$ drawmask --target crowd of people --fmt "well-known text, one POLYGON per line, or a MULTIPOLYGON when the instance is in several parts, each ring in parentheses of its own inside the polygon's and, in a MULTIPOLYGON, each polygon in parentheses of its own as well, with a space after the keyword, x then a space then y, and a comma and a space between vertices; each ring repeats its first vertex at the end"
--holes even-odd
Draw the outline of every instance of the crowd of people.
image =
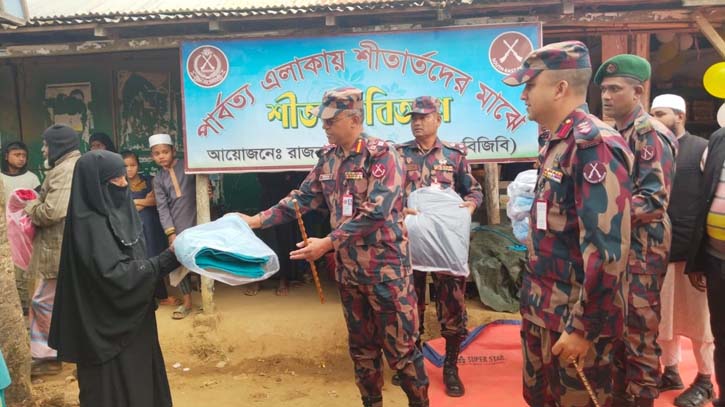
MULTIPOLYGON (((645 83, 651 76, 650 63, 636 55, 620 54, 604 62, 594 74, 586 45, 569 40, 539 48, 525 58, 520 69, 502 79, 509 86, 524 86, 521 94, 529 119, 541 125, 537 183, 530 215, 528 262, 520 291, 523 397, 530 406, 652 406, 661 391, 685 389, 678 372, 681 336, 691 338, 699 375, 674 401, 679 406, 725 405, 716 396, 712 381, 725 382, 725 310, 720 305, 725 284, 725 131, 719 129, 708 141, 686 132, 686 102, 676 94, 655 97, 649 113, 644 108, 645 83), (615 124, 611 126, 589 112, 586 95, 592 79, 601 90, 603 115, 615 124)), ((24 210, 36 229, 28 270, 16 268, 16 285, 29 319, 34 374, 59 372, 61 361, 76 363, 81 406, 172 406, 172 401, 156 327, 155 310, 158 303, 178 305, 172 317, 181 320, 192 311, 191 277, 174 256, 174 239, 196 223, 196 179, 185 172, 169 135, 159 134, 149 137, 150 154, 160 171, 153 179, 139 172, 139 156, 127 150, 117 154, 110 136, 98 132, 90 138, 91 151, 81 155, 78 134, 68 126, 54 124, 43 133, 43 152, 48 170, 42 184, 27 168, 27 146, 17 141, 3 147, 2 179, 6 197, 17 188, 38 189, 38 198, 28 201, 24 210), (165 277, 180 288, 184 300, 179 305, 167 293, 165 277)), ((409 112, 412 140, 393 146, 364 132, 362 90, 346 86, 325 92, 320 105, 314 109, 329 142, 319 153, 319 161, 306 177, 282 184, 292 192, 266 190, 266 209, 254 215, 237 214, 254 229, 270 229, 297 220, 296 204, 303 214, 315 211, 329 212, 330 234, 291 247, 286 269, 334 252, 334 275, 347 328, 356 384, 364 407, 382 407, 383 355, 395 373, 392 381, 404 390, 410 407, 429 407, 428 382, 421 348, 427 279, 432 278, 437 317, 445 340, 444 387, 449 397, 462 397, 466 390, 457 368, 460 346, 468 333, 465 299, 466 278, 446 270, 417 270, 412 265, 404 219, 420 214, 407 203, 416 189, 431 188, 454 191, 470 217, 483 201, 482 187, 470 173, 464 144, 444 142, 437 133, 441 124, 440 102, 433 96, 416 97, 409 112)), ((277 294, 285 296, 291 274, 283 274, 277 294)), ((279 234, 296 237, 279 247, 290 247, 301 239, 280 229, 279 234)))

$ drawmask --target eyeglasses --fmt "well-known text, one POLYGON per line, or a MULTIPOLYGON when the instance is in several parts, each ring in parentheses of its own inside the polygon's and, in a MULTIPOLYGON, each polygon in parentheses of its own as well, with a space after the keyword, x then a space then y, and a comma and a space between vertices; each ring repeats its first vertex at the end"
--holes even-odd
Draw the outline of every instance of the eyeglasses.
POLYGON ((324 125, 328 127, 330 127, 335 123, 343 119, 348 116, 341 114, 340 113, 337 117, 329 119, 324 119, 322 120, 324 125))

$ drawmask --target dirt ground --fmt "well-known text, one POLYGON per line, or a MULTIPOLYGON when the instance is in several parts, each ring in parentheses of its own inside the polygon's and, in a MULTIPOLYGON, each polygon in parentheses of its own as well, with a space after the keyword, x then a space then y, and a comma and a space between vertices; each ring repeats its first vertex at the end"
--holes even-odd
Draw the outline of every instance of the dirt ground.
MULTIPOLYGON (((157 312, 158 329, 175 407, 223 406, 296 407, 335 407, 360 405, 359 394, 354 382, 352 365, 346 347, 347 335, 338 295, 333 283, 324 284, 326 303, 321 305, 312 284, 292 289, 287 297, 275 296, 276 281, 267 281, 257 296, 244 296, 244 287, 233 287, 217 284, 215 299, 218 318, 209 318, 199 312, 180 321, 171 320, 172 306, 163 306, 157 312)), ((72 375, 74 365, 65 365, 62 374, 34 380, 34 389, 45 406, 78 406, 78 389, 72 375)), ((468 299, 469 327, 474 327, 495 319, 518 318, 518 315, 487 311, 477 298, 468 299)), ((383 392, 386 406, 406 406, 403 391, 389 384, 390 370, 385 371, 386 384, 383 392)), ((434 307, 428 307, 425 339, 439 336, 434 307)), ((195 291, 195 305, 202 302, 195 291)))

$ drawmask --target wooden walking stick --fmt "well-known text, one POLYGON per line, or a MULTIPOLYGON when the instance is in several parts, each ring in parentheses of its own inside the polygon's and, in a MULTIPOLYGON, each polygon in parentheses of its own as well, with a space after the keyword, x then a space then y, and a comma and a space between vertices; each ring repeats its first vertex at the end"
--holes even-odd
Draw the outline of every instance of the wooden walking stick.
POLYGON ((578 374, 588 393, 590 398, 592 401, 595 407, 600 407, 600 406, 592 389, 589 382, 584 373, 582 367, 580 367, 576 360, 572 359, 571 361, 573 364, 578 374))
MULTIPOLYGON (((313 278, 319 298, 321 303, 324 304, 324 297, 316 267, 315 262, 311 260, 308 260, 309 265, 310 265, 313 278)), ((305 245, 306 247, 308 244, 308 239, 305 227, 302 219, 302 215, 300 211, 299 206, 297 199, 293 199, 292 201, 294 205, 296 215, 298 223, 305 245)))

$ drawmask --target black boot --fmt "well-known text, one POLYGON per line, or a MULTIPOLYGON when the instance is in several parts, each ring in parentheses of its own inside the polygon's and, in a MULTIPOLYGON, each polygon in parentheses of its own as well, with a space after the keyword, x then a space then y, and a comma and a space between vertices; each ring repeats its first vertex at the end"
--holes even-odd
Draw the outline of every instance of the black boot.
POLYGON ((460 397, 464 395, 465 390, 458 373, 457 361, 460 350, 461 338, 446 337, 446 353, 443 370, 443 379, 447 395, 451 397, 460 397))
POLYGON ((712 383, 710 379, 710 375, 704 375, 698 374, 695 380, 688 388, 688 389, 675 398, 674 405, 680 407, 700 407, 705 405, 708 401, 712 400, 714 392, 712 383))
POLYGON ((654 407, 654 398, 635 397, 633 407, 654 407))
POLYGON ((633 398, 629 395, 625 393, 614 392, 612 400, 612 407, 631 407, 633 404, 633 398))
POLYGON ((663 392, 671 390, 679 390, 684 388, 684 386, 678 371, 676 365, 672 366, 666 366, 661 378, 661 381, 659 387, 659 391, 663 392))
POLYGON ((383 405, 382 399, 383 401, 382 395, 378 395, 376 396, 363 396, 362 399, 363 403, 363 407, 382 407, 383 405))

